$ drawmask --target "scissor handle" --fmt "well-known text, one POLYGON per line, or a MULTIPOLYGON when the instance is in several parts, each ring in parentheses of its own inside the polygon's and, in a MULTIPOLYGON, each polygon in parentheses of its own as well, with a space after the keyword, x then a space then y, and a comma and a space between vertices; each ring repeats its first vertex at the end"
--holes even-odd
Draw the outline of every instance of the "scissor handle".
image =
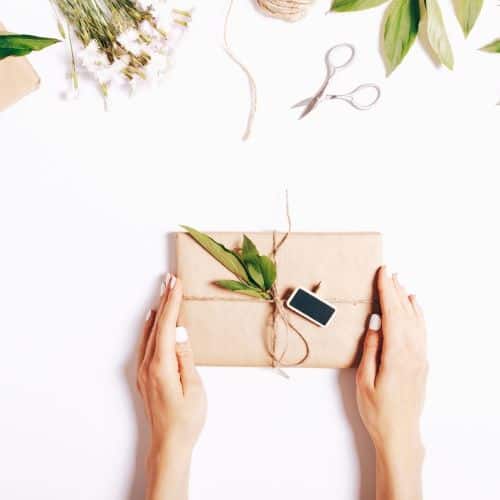
POLYGON ((326 53, 325 60, 328 72, 332 77, 336 70, 342 69, 348 66, 353 60, 355 56, 355 50, 354 46, 348 43, 344 43, 332 46, 326 53), (349 54, 346 60, 337 65, 333 59, 333 53, 342 49, 348 49, 349 54))
POLYGON ((328 96, 329 98, 334 99, 338 99, 343 100, 349 104, 356 109, 361 110, 367 110, 373 107, 377 103, 381 96, 381 91, 380 87, 375 84, 368 83, 360 85, 350 92, 346 94, 334 95, 328 96), (372 100, 367 103, 362 103, 357 100, 357 95, 365 89, 375 89, 375 94, 372 100))

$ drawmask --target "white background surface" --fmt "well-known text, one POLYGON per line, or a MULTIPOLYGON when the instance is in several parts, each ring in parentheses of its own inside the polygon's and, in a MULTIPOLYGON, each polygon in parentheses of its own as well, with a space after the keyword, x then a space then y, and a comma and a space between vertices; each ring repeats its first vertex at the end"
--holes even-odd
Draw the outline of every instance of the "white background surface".
MULTIPOLYGON (((182 222, 204 229, 262 230, 285 227, 283 189, 289 187, 295 230, 379 230, 385 233, 385 258, 424 305, 429 325, 430 378, 423 426, 427 450, 424 481, 427 500, 499 499, 498 448, 500 444, 498 267, 498 148, 500 81, 500 57, 475 50, 500 34, 500 8, 489 1, 468 41, 464 41, 448 0, 441 2, 456 58, 455 72, 436 68, 418 42, 400 68, 386 80, 378 46, 383 8, 361 13, 323 16, 329 2, 320 0, 305 21, 291 25, 263 17, 248 0, 237 1, 230 31, 233 48, 254 72, 260 96, 254 136, 246 145, 239 140, 246 119, 248 89, 245 77, 221 50, 225 0, 213 0, 199 5, 192 30, 179 51, 175 71, 162 89, 116 102, 113 111, 105 115, 98 95, 87 85, 77 103, 59 99, 66 86, 67 59, 62 45, 30 58, 42 77, 42 89, 0 116, 0 333, 0 498, 15 500, 140 500, 144 485, 142 461, 146 434, 133 386, 133 355, 143 318, 158 289, 160 276, 169 268, 168 234, 182 222), (353 42, 359 51, 356 64, 337 78, 337 90, 347 90, 361 82, 376 81, 383 87, 383 101, 371 112, 359 113, 340 103, 329 103, 300 123, 288 106, 310 94, 323 78, 323 54, 333 43, 353 42)), ((209 397, 209 418, 194 458, 191 493, 192 500, 325 499, 352 500, 373 498, 373 456, 356 412, 351 371, 294 370, 290 382, 260 369, 201 369, 209 397)), ((27 1, 2 3, 0 18, 13 31, 57 35, 47 2, 27 1)))

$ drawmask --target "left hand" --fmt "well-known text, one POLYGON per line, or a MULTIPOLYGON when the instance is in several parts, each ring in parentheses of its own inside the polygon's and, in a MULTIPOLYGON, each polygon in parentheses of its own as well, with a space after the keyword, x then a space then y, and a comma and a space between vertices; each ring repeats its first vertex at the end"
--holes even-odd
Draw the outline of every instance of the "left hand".
POLYGON ((206 416, 206 397, 202 382, 194 363, 193 353, 185 329, 176 327, 183 294, 181 281, 168 274, 162 285, 162 292, 158 311, 150 311, 145 326, 139 353, 137 384, 145 405, 145 409, 151 425, 152 438, 150 460, 162 454, 169 454, 173 449, 177 455, 190 455, 204 424, 206 416))
POLYGON ((402 449, 407 448, 410 442, 420 448, 420 418, 424 402, 427 371, 426 346, 426 329, 423 313, 414 295, 409 295, 400 283, 396 274, 389 276, 385 268, 381 268, 378 273, 377 282, 381 305, 381 318, 377 315, 372 315, 369 328, 365 338, 363 356, 357 372, 357 400, 361 417, 377 449, 394 448, 400 455, 402 449))

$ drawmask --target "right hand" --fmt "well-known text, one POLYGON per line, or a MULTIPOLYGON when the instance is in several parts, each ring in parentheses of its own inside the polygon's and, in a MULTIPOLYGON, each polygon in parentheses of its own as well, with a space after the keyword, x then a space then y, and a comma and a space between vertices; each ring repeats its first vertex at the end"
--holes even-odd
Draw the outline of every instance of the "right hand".
POLYGON ((150 311, 144 329, 143 337, 139 351, 139 360, 137 378, 137 385, 144 401, 146 412, 150 422, 152 436, 150 458, 169 450, 175 449, 176 456, 189 456, 205 422, 206 412, 206 397, 202 382, 194 363, 193 353, 185 329, 177 328, 177 320, 183 296, 182 282, 169 274, 163 283, 160 304, 157 311, 150 311))
POLYGON ((380 268, 377 278, 381 309, 381 318, 377 315, 372 315, 369 328, 366 335, 362 360, 357 372, 357 398, 360 415, 377 451, 394 456, 400 455, 410 449, 421 450, 419 423, 424 401, 428 365, 426 358, 426 329, 422 311, 413 295, 409 296, 397 279, 397 275, 389 276, 385 268, 380 268))

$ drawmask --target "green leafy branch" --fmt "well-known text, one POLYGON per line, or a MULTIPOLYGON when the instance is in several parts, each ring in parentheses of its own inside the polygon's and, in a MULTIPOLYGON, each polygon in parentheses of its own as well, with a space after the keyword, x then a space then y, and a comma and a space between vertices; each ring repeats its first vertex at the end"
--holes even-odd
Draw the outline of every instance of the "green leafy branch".
MULTIPOLYGON (((383 53, 389 74, 400 64, 412 46, 419 32, 427 37, 431 51, 438 61, 448 68, 453 69, 454 61, 451 46, 446 31, 440 7, 437 0, 390 0, 383 26, 383 53)), ((465 36, 469 34, 477 19, 483 4, 483 0, 456 0, 455 4, 457 17, 461 25, 465 36)), ((331 11, 348 12, 368 9, 383 4, 388 0, 333 0, 331 11)), ((498 44, 500 48, 500 39, 498 44)))
POLYGON ((20 56, 24 56, 34 51, 38 51, 57 43, 61 41, 53 38, 47 38, 30 35, 18 34, 0 34, 0 60, 4 59, 11 56, 19 57, 20 56))
POLYGON ((243 241, 242 248, 237 251, 230 250, 207 235, 188 226, 181 226, 187 231, 189 235, 211 255, 238 278, 238 280, 219 280, 214 283, 220 287, 234 292, 261 299, 272 300, 272 288, 276 280, 276 265, 269 257, 260 255, 255 245, 247 236, 243 235, 243 241))

